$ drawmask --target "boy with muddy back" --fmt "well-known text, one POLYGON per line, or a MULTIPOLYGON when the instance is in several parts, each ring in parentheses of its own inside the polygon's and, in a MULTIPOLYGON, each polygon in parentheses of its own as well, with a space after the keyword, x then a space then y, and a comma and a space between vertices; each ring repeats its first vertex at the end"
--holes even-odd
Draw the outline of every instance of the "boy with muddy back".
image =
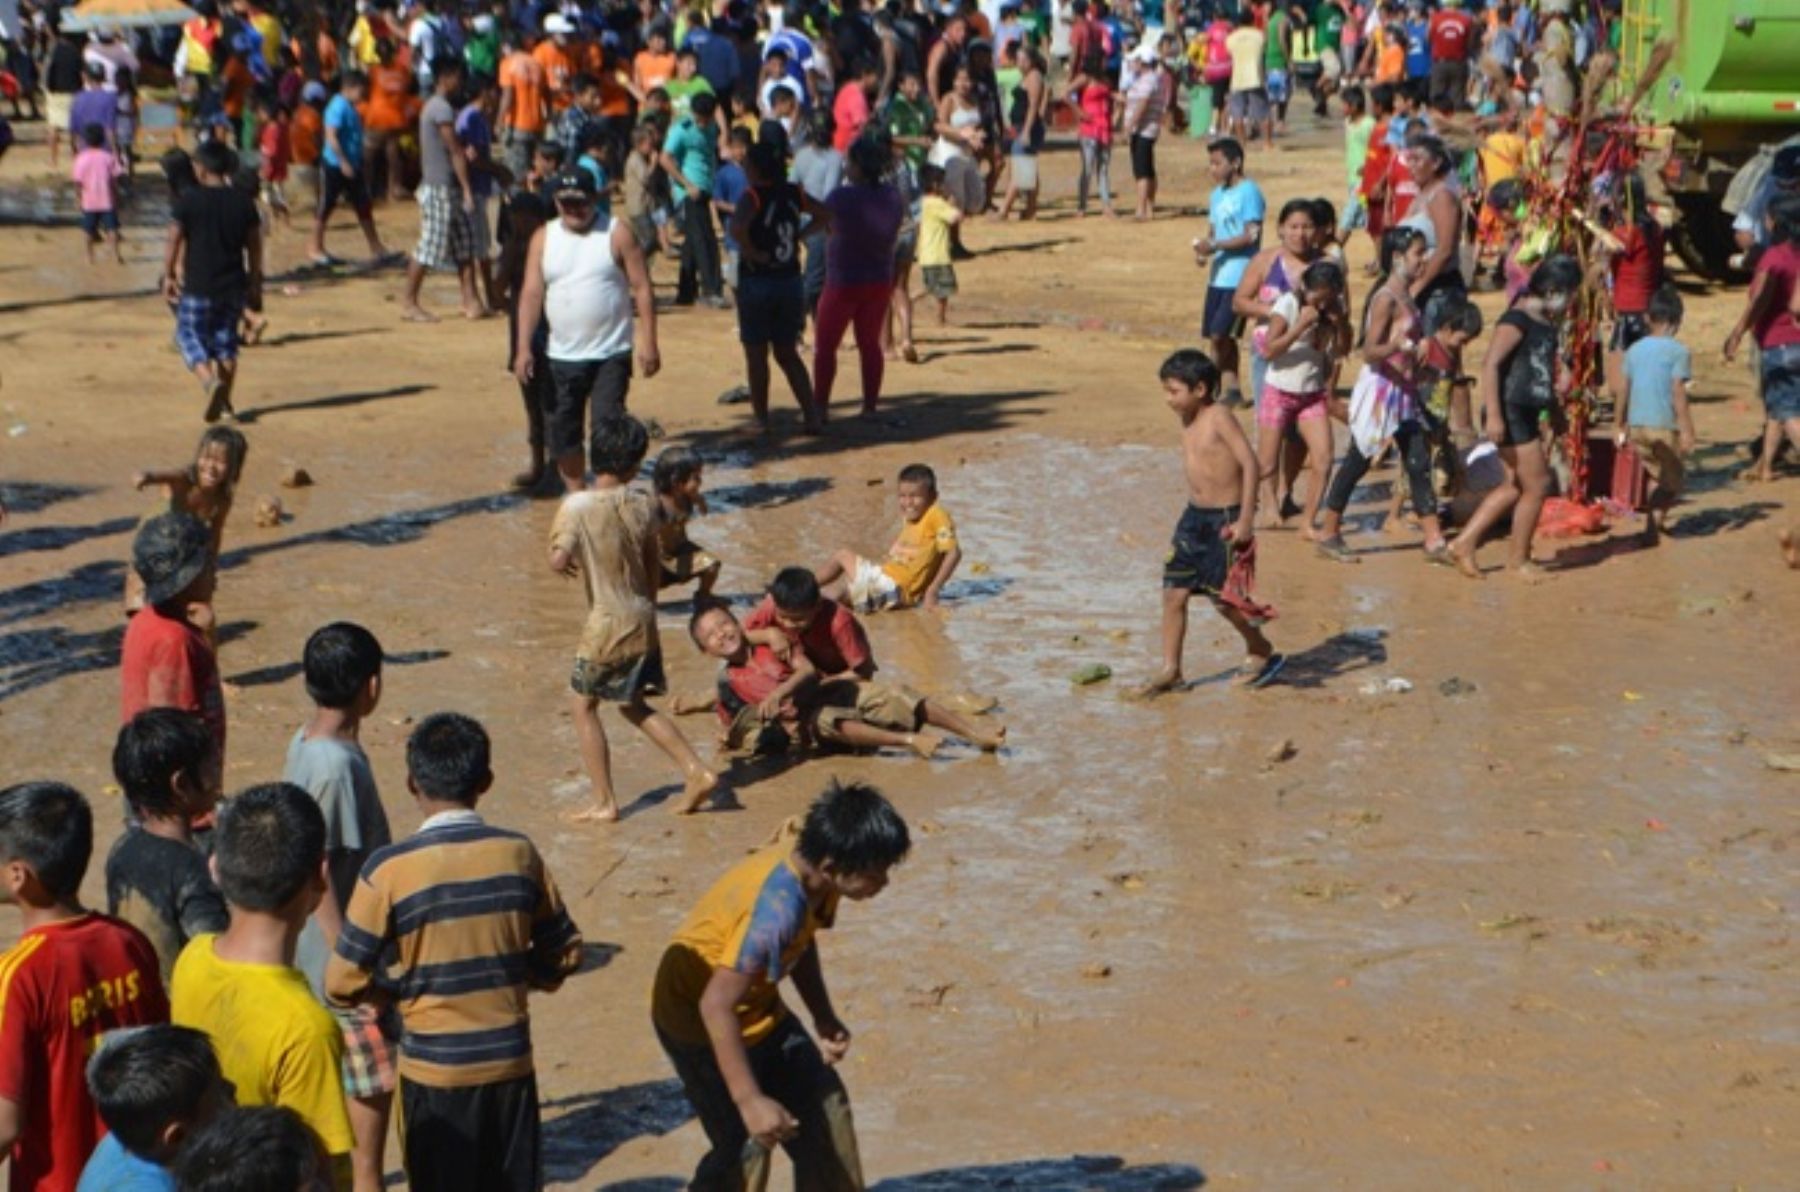
POLYGON ((1213 361, 1198 349, 1182 349, 1169 356, 1159 373, 1168 405, 1181 420, 1184 469, 1189 490, 1187 506, 1178 523, 1163 571, 1162 633, 1164 656, 1162 671, 1134 694, 1146 699, 1177 689, 1183 683, 1182 660, 1190 598, 1203 594, 1244 639, 1247 655, 1235 681, 1242 687, 1260 687, 1272 681, 1286 660, 1275 652, 1248 608, 1247 591, 1226 599, 1234 554, 1245 564, 1251 556, 1258 484, 1258 464, 1252 447, 1232 413, 1217 401, 1221 373, 1213 361))

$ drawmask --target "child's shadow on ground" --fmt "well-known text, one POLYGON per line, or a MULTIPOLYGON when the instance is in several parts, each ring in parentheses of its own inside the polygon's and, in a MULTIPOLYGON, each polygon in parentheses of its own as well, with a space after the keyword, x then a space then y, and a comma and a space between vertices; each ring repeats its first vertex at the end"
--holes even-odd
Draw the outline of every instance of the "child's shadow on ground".
POLYGON ((1388 659, 1388 651, 1380 640, 1356 633, 1339 633, 1304 651, 1288 655, 1286 665, 1272 685, 1311 689, 1321 688, 1332 680, 1355 672, 1384 664, 1388 659))
MULTIPOLYGON (((678 1080, 664 1079, 543 1102, 543 1168, 548 1183, 580 1183, 596 1165, 615 1150, 636 1138, 667 1135, 691 1120, 692 1110, 678 1080)), ((633 1186, 663 1188, 671 1185, 633 1181, 633 1186)))

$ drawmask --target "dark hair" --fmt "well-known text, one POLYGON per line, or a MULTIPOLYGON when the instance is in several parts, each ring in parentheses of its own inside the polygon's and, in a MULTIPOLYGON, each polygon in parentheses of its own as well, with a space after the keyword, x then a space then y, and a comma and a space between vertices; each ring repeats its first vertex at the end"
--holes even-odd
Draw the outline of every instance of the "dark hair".
POLYGON ((1369 94, 1371 103, 1377 112, 1392 111, 1396 94, 1395 89, 1392 84, 1381 83, 1374 86, 1370 89, 1369 94))
POLYGON ((170 707, 159 707, 142 710, 119 729, 112 757, 112 771, 130 806, 141 814, 162 817, 178 814, 180 810, 173 787, 174 776, 179 772, 195 777, 215 753, 215 742, 200 715, 170 707))
POLYGON ((819 585, 813 572, 805 567, 791 566, 780 570, 769 584, 768 593, 778 609, 794 612, 815 609, 822 599, 819 585))
POLYGON ((785 172, 785 155, 779 145, 766 141, 759 141, 749 149, 746 161, 749 173, 767 182, 774 182, 781 179, 785 172))
POLYGON ((186 151, 179 148, 171 148, 163 153, 157 161, 165 179, 172 200, 198 184, 192 157, 186 151))
POLYGON ((1215 153, 1221 155, 1229 162, 1235 166, 1241 167, 1245 159, 1245 154, 1242 144, 1234 138, 1228 137, 1222 137, 1210 141, 1207 148, 1209 154, 1215 153))
POLYGON ((1292 215, 1299 214, 1306 214, 1310 222, 1314 219, 1313 208, 1313 201, 1308 198, 1294 198, 1286 202, 1281 209, 1277 221, 1277 226, 1285 224, 1292 215))
POLYGON ((928 464, 914 463, 903 467, 898 475, 897 482, 924 485, 935 495, 938 490, 937 478, 934 471, 928 464))
POLYGON ((1343 294, 1346 287, 1346 280, 1342 268, 1334 261, 1322 259, 1313 262, 1303 271, 1299 279, 1299 288, 1303 291, 1327 289, 1343 294))
POLYGON ((1360 86, 1349 86, 1342 89, 1340 93, 1340 98, 1347 110, 1354 112, 1365 109, 1367 105, 1367 96, 1360 86))
POLYGON ((368 77, 366 73, 360 70, 351 69, 346 71, 340 76, 339 83, 340 90, 347 90, 355 88, 366 88, 368 84, 368 77))
POLYGON ((739 125, 731 127, 727 140, 729 144, 747 151, 754 143, 754 138, 749 128, 739 125))
POLYGON ((692 96, 690 103, 690 110, 691 116, 704 119, 713 115, 717 109, 717 98, 712 92, 701 92, 692 96))
POLYGON ((698 635, 700 622, 710 613, 721 612, 735 620, 735 615, 725 601, 711 597, 704 599, 697 599, 688 624, 689 637, 697 647, 701 646, 698 635))
POLYGON ((1432 158, 1440 175, 1448 174, 1454 168, 1454 159, 1443 140, 1433 135, 1422 135, 1415 138, 1408 135, 1409 147, 1421 150, 1432 158))
POLYGON ((1536 298, 1555 292, 1565 292, 1573 294, 1581 285, 1583 273, 1580 265, 1574 257, 1559 253, 1546 258, 1533 272, 1528 285, 1528 293, 1536 298))
POLYGON ((317 803, 305 789, 285 781, 254 786, 225 802, 219 810, 214 838, 213 864, 220 889, 229 905, 249 911, 271 913, 285 907, 318 876, 325 852, 325 821, 317 803))
POLYGON ((1220 383, 1220 372, 1215 362, 1203 352, 1197 349, 1179 349, 1164 361, 1159 371, 1159 381, 1176 380, 1191 390, 1203 387, 1210 394, 1217 394, 1220 383))
POLYGON ((456 55, 442 54, 432 59, 428 65, 434 85, 447 78, 463 76, 466 68, 462 58, 456 55))
POLYGON ((925 163, 918 167, 917 176, 921 193, 933 194, 941 192, 946 180, 945 170, 941 167, 925 163))
POLYGON ((210 446, 217 445, 224 447, 227 458, 228 474, 226 481, 227 491, 233 490, 241 477, 248 450, 248 441, 240 431, 233 427, 221 425, 213 425, 204 430, 197 444, 195 454, 196 458, 210 446))
POLYGON ((851 145, 848 155, 848 163, 860 177, 865 185, 879 184, 890 168, 891 159, 888 153, 882 146, 867 138, 860 138, 851 145))
POLYGON ((0 791, 0 864, 16 860, 27 864, 46 891, 59 900, 75 898, 84 875, 92 852, 92 813, 84 796, 66 784, 50 781, 23 782, 0 791))
POLYGON ((596 474, 624 478, 640 467, 648 449, 649 437, 644 424, 628 414, 620 413, 601 418, 594 424, 589 441, 590 465, 596 474))
POLYGON ((658 493, 670 493, 703 471, 704 462, 697 453, 687 447, 670 447, 661 453, 653 470, 653 486, 658 493))
POLYGON ((97 148, 105 143, 105 130, 100 124, 89 122, 82 127, 81 136, 85 145, 91 148, 97 148))
POLYGON ((438 713, 429 716, 416 727, 408 739, 406 754, 409 777, 418 792, 434 800, 472 805, 491 780, 491 744, 488 734, 477 720, 459 713, 438 713))
POLYGON ((1337 211, 1335 205, 1329 200, 1319 196, 1311 201, 1315 226, 1320 228, 1333 227, 1337 224, 1337 211))
MULTIPOLYGON (((644 141, 656 142, 658 138, 658 132, 655 126, 647 122, 640 122, 632 128, 632 140, 634 144, 644 141)), ((540 142, 539 151, 544 151, 545 145, 540 142)))
POLYGON ((815 866, 830 862, 841 872, 854 875, 879 874, 900 863, 911 849, 907 825, 892 804, 874 787, 861 783, 841 784, 834 780, 809 808, 799 834, 795 852, 815 866))
POLYGON ((691 58, 698 62, 698 52, 691 42, 682 46, 676 53, 676 57, 678 61, 683 58, 691 58))
POLYGON ((199 169, 218 177, 225 178, 233 178, 237 170, 238 156, 229 146, 219 140, 209 140, 198 146, 194 154, 194 160, 199 169))
POLYGON ((86 1065, 86 1083, 103 1123, 127 1151, 140 1158, 154 1161, 163 1130, 172 1123, 194 1123, 211 1092, 222 1087, 222 1071, 207 1034, 189 1027, 161 1024, 113 1031, 102 1037, 100 1047, 86 1065))
POLYGON ((1453 293, 1445 296, 1437 321, 1437 329, 1460 332, 1472 339, 1481 333, 1483 326, 1483 317, 1479 308, 1465 297, 1453 293))
POLYGON ((1409 251, 1414 241, 1425 242, 1425 233, 1416 226, 1402 224, 1387 228, 1381 239, 1378 251, 1378 272, 1383 279, 1391 276, 1394 259, 1409 251))
POLYGON ((1769 204, 1766 214, 1771 226, 1770 235, 1772 243, 1777 245, 1792 242, 1800 242, 1800 195, 1784 194, 1776 198, 1769 204))
POLYGON ((1665 284, 1653 293, 1647 305, 1646 311, 1649 321, 1671 327, 1679 326, 1684 316, 1684 304, 1680 294, 1672 285, 1665 284))
POLYGON ((321 708, 347 710, 360 695, 369 681, 381 673, 384 654, 379 642, 369 630, 355 623, 335 622, 317 630, 307 639, 302 656, 307 694, 321 708))
POLYGON ((1487 205, 1497 211, 1512 212, 1525 197, 1524 183, 1516 178, 1509 178, 1496 183, 1488 190, 1485 201, 1487 205))
POLYGON ((182 1148, 172 1168, 178 1192, 240 1192, 252 1188, 260 1192, 302 1192, 316 1183, 323 1151, 319 1138, 293 1110, 277 1106, 229 1109, 196 1132, 182 1148))

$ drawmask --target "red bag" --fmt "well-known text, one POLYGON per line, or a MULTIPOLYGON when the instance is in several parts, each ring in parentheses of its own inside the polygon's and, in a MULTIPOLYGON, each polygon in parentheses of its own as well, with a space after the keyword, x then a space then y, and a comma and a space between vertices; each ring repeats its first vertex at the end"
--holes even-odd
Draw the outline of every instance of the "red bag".
POLYGON ((1631 444, 1627 443, 1617 446, 1612 461, 1610 495, 1616 503, 1635 512, 1641 511, 1646 507, 1648 491, 1648 477, 1640 455, 1631 444))

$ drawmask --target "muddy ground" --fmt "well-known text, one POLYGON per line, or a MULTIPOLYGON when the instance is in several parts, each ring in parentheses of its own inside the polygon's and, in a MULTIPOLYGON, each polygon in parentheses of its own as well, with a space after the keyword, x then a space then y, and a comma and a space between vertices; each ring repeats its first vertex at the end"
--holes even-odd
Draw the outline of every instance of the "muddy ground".
MULTIPOLYGON (((1072 218, 1075 155, 1058 143, 1045 161, 1048 210, 1036 224, 974 227, 952 327, 921 336, 925 364, 890 368, 887 405, 903 424, 757 448, 714 397, 740 380, 731 314, 677 311, 662 322, 664 374, 634 387, 632 408, 707 455, 714 510, 694 535, 726 560, 722 590, 747 597, 781 564, 882 547, 895 519, 893 474, 914 459, 935 464, 968 556, 945 615, 888 614, 869 626, 883 669, 925 690, 992 693, 1014 736, 1001 756, 839 757, 739 778, 742 809, 677 820, 665 808, 676 778, 649 743, 609 720, 628 818, 614 829, 567 829, 558 818, 586 796, 563 686, 583 602, 542 558, 553 506, 506 493, 525 446, 500 323, 403 326, 397 272, 270 285, 271 341, 246 355, 239 401, 253 446, 218 597, 231 724, 230 788, 278 776, 286 740, 307 709, 296 658, 308 630, 342 616, 370 625, 395 657, 367 742, 396 832, 418 823, 405 792, 401 745, 410 722, 440 708, 479 715, 495 736, 498 783, 483 812, 539 841, 590 944, 585 971, 534 1007, 551 1176, 566 1188, 676 1189, 705 1146, 648 1028, 648 987, 664 940, 707 884, 836 776, 877 781, 910 816, 917 848, 887 894, 847 911, 823 944, 831 985, 858 1042, 847 1064, 869 1174, 889 1188, 1222 1188, 1785 1188, 1800 1158, 1800 1003, 1795 999, 1796 781, 1764 760, 1799 748, 1795 583, 1773 541, 1795 519, 1800 479, 1744 489, 1731 480, 1758 417, 1747 374, 1715 351, 1743 298, 1684 278, 1702 450, 1672 541, 1648 553, 1612 536, 1555 545, 1556 579, 1533 589, 1496 574, 1480 585, 1421 564, 1412 529, 1375 533, 1394 472, 1376 472, 1358 500, 1360 567, 1324 563, 1291 532, 1265 534, 1259 585, 1281 612, 1271 632, 1293 659, 1281 685, 1247 695, 1218 680, 1238 655, 1219 622, 1198 614, 1187 660, 1195 688, 1145 707, 1120 696, 1155 666, 1159 562, 1184 492, 1155 370, 1167 350, 1193 342, 1205 285, 1189 254, 1207 184, 1198 143, 1178 139, 1162 151, 1169 216, 1147 227, 1072 218), (258 531, 248 511, 259 494, 281 494, 292 519, 258 531), (1113 666, 1113 683, 1074 689, 1069 674, 1093 661, 1113 666), (277 477, 296 464, 318 484, 282 492, 277 477), (1364 695, 1364 685, 1399 677, 1411 692, 1364 695)), ((152 502, 128 488, 134 470, 188 460, 201 408, 154 296, 160 228, 130 226, 127 267, 84 267, 72 228, 0 228, 0 470, 14 518, 0 534, 0 747, 5 779, 67 778, 95 798, 109 843, 120 816, 106 767, 117 714, 118 598, 132 525, 152 502)), ((1307 129, 1251 166, 1275 205, 1296 194, 1342 195, 1341 149, 1332 129, 1307 129)), ((668 605, 662 631, 675 687, 704 688, 711 670, 684 640, 685 605, 668 605)), ((5 164, 9 185, 43 162, 29 142, 5 164)), ((410 211, 380 213, 392 244, 409 244, 410 211)), ((298 263, 299 234, 273 237, 275 268, 298 263)), ((435 281, 426 301, 448 314, 455 287, 435 281)))

